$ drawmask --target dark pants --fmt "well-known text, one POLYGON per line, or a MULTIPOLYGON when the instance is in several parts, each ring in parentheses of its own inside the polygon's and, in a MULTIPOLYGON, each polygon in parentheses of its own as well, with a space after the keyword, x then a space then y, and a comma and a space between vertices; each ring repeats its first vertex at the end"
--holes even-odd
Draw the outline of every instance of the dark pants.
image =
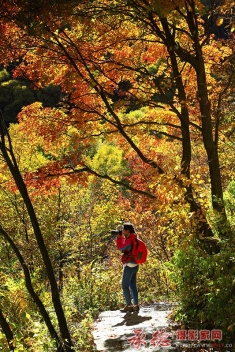
POLYGON ((138 265, 134 267, 125 266, 123 272, 122 283, 122 287, 126 303, 126 305, 131 305, 131 297, 130 290, 131 290, 133 301, 133 302, 136 306, 138 303, 138 292, 136 284, 136 278, 139 267, 138 265))

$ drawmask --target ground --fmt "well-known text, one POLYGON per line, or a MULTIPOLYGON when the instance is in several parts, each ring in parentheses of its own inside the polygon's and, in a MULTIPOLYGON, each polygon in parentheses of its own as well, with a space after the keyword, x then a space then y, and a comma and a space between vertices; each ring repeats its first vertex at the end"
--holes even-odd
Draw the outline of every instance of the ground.
POLYGON ((99 317, 94 326, 93 335, 97 351, 103 352, 120 351, 126 351, 130 352, 135 351, 176 351, 174 340, 171 335, 172 327, 170 327, 170 322, 169 318, 173 306, 165 302, 160 302, 147 305, 148 304, 142 305, 139 312, 131 312, 123 313, 118 310, 102 312, 99 317))
POLYGON ((229 348, 220 342, 220 337, 210 341, 208 336, 213 333, 219 334, 222 330, 199 330, 187 329, 171 319, 175 305, 167 302, 157 302, 155 303, 141 305, 140 312, 133 312, 123 313, 118 310, 102 312, 93 327, 93 335, 95 346, 95 351, 103 352, 122 351, 132 352, 136 351, 145 352, 151 352, 155 351, 162 352, 233 352, 234 348, 229 348), (183 337, 191 337, 187 340, 183 337))

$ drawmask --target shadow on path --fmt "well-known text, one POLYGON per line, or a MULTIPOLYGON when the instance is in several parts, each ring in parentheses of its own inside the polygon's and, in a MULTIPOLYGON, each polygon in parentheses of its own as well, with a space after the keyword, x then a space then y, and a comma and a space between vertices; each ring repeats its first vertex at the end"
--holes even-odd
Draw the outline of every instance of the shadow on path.
MULTIPOLYGON (((96 351, 105 352, 135 352, 138 350, 151 352, 156 351, 156 346, 151 345, 151 341, 156 331, 160 331, 163 329, 170 329, 169 324, 168 317, 171 311, 169 305, 164 302, 158 302, 160 303, 145 304, 141 305, 139 312, 129 312, 123 313, 118 310, 101 312, 94 326, 93 333, 96 351), (141 333, 136 335, 136 331, 141 333), (136 337, 136 341, 131 339, 136 337), (141 346, 137 346, 138 343, 141 346)), ((169 349, 161 347, 157 352, 171 352, 175 351, 173 344, 169 349)))
POLYGON ((151 319, 153 317, 149 316, 143 316, 139 315, 139 312, 127 312, 123 317, 123 321, 115 325, 112 325, 115 327, 124 325, 129 326, 133 325, 137 325, 143 322, 151 319))

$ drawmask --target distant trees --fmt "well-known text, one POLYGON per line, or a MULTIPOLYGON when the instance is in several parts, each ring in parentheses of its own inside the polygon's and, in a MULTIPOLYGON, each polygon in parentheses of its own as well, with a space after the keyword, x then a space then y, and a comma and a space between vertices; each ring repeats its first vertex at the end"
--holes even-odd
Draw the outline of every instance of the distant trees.
POLYGON ((11 123, 17 123, 17 116, 21 109, 26 106, 31 104, 36 101, 42 102, 44 107, 54 107, 58 105, 62 97, 61 90, 59 86, 51 85, 41 89, 33 89, 33 87, 30 87, 30 82, 26 78, 20 77, 17 79, 13 79, 12 74, 5 69, 0 70, 0 109, 1 109, 3 118, 7 126, 11 123))

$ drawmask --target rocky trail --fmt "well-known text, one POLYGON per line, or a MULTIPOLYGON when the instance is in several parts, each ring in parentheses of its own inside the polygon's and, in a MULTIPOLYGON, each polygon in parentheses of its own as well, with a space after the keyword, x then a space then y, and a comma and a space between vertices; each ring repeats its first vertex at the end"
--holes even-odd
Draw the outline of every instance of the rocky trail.
POLYGON ((161 302, 148 305, 142 305, 139 312, 131 312, 123 313, 118 310, 102 312, 99 317, 94 326, 93 335, 97 351, 103 352, 120 351, 126 351, 130 352, 137 351, 157 351, 161 352, 176 351, 176 344, 172 338, 171 333, 171 329, 169 325, 169 317, 172 307, 169 303, 161 302))
MULTIPOLYGON (((132 352, 136 351, 145 352, 151 352, 155 351, 162 352, 234 352, 235 350, 232 346, 226 346, 220 342, 220 339, 214 341, 203 338, 199 341, 198 337, 192 340, 192 334, 189 340, 184 339, 182 333, 194 333, 198 330, 185 330, 178 324, 170 319, 171 313, 174 308, 174 304, 171 305, 166 302, 158 302, 151 304, 142 304, 139 312, 131 312, 123 313, 118 310, 102 312, 95 323, 93 329, 93 335, 95 346, 95 351, 100 352, 116 352, 123 351, 132 352)), ((208 333, 208 330, 202 330, 199 332, 208 333)), ((221 331, 220 329, 217 333, 221 331)))

